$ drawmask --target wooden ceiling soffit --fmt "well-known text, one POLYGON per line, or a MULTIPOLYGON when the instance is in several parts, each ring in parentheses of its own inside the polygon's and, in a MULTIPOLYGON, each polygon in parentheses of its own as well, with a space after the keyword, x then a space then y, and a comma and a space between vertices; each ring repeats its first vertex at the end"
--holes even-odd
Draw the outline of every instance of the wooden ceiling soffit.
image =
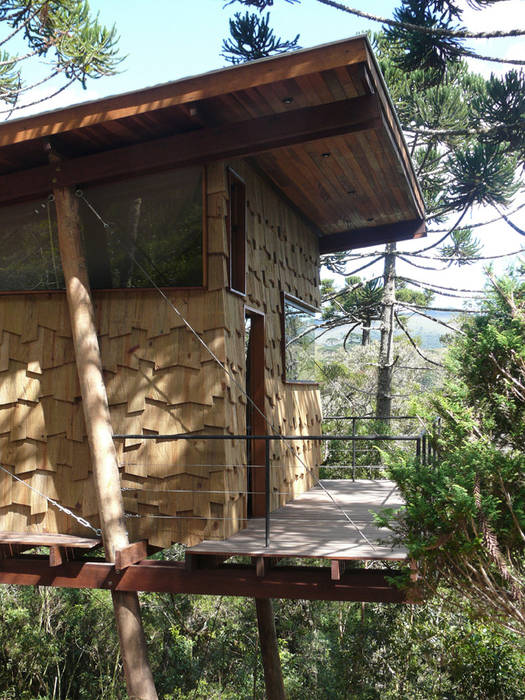
POLYGON ((324 236, 319 239, 320 254, 330 254, 375 245, 404 240, 414 239, 426 236, 426 224, 424 220, 417 219, 385 225, 351 230, 324 236))
POLYGON ((191 103, 212 97, 287 79, 366 61, 369 51, 366 37, 354 37, 352 39, 272 57, 156 86, 79 105, 53 112, 0 124, 0 146, 65 132, 99 123, 128 117, 176 105, 191 103))
POLYGON ((265 151, 334 136, 381 127, 381 112, 378 98, 374 95, 367 95, 323 105, 308 107, 216 127, 204 128, 85 156, 64 160, 58 165, 40 167, 8 174, 0 177, 0 202, 4 203, 46 195, 53 187, 77 185, 89 182, 100 182, 158 170, 198 164, 235 157, 249 156, 265 151))

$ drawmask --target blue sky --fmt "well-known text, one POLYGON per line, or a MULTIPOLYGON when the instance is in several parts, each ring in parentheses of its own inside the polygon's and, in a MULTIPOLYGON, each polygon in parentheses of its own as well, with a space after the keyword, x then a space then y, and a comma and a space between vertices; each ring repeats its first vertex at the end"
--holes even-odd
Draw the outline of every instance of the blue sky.
MULTIPOLYGON (((122 52, 128 56, 122 66, 122 72, 116 77, 90 84, 90 89, 102 95, 130 90, 206 71, 226 64, 220 56, 222 40, 229 35, 228 20, 235 12, 245 12, 247 8, 237 3, 224 8, 225 0, 90 0, 90 4, 105 24, 116 25, 121 38, 122 52)), ((300 34, 300 45, 307 47, 348 37, 371 29, 379 31, 380 25, 321 4, 315 0, 304 0, 299 4, 292 5, 284 0, 276 0, 271 12, 271 23, 285 39, 300 34)), ((466 6, 464 18, 468 27, 478 31, 488 28, 514 27, 525 14, 523 0, 507 0, 488 10, 477 12, 466 6)), ((475 46, 500 56, 507 55, 516 57, 525 53, 524 41, 503 39, 477 42, 475 46)), ((390 17, 399 2, 391 0, 349 0, 347 4, 376 15, 390 17)), ((474 66, 484 73, 499 67, 477 61, 474 66)))

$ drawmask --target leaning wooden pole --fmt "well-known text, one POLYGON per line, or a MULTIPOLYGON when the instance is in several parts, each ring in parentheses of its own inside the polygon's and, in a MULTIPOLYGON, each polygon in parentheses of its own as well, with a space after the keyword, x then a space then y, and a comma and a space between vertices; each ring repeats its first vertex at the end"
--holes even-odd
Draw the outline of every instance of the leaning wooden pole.
POLYGON ((271 599, 255 598, 261 653, 263 665, 266 693, 267 700, 285 700, 285 696, 281 665, 280 661, 272 600, 271 599))
MULTIPOLYGON (((53 192, 56 206, 59 245, 66 290, 86 428, 90 450, 102 532, 107 561, 115 561, 115 552, 130 544, 125 522, 116 451, 114 447, 107 395, 104 382, 91 293, 82 243, 78 201, 72 188, 56 187, 53 192)), ((148 659, 137 593, 113 591, 112 596, 129 698, 144 700, 157 700, 157 695, 148 659)))

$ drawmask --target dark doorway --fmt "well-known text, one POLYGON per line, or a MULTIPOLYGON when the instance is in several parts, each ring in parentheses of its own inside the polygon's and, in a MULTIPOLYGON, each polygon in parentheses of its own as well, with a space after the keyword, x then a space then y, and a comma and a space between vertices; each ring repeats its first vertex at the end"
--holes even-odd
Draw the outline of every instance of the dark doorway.
MULTIPOLYGON (((245 312, 246 389, 249 399, 246 406, 246 435, 264 435, 268 433, 265 417, 265 387, 264 376, 265 372, 264 357, 265 340, 264 319, 264 314, 246 307, 245 312)), ((265 442, 261 440, 247 440, 247 517, 266 515, 265 485, 265 442)))

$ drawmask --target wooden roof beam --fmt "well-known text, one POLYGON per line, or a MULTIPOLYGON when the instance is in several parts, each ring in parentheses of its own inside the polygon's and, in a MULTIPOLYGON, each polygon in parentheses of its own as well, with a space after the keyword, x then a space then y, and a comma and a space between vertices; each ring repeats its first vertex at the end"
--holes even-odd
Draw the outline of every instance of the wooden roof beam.
POLYGON ((375 245, 383 244, 396 241, 415 239, 426 236, 426 224, 424 220, 416 219, 385 225, 351 230, 324 236, 319 239, 320 254, 330 254, 375 245))
POLYGON ((98 182, 127 177, 157 170, 193 165, 236 157, 243 157, 278 148, 349 133, 381 127, 380 103, 376 95, 367 95, 323 105, 308 107, 216 127, 204 128, 85 156, 70 159, 55 166, 44 166, 0 176, 0 203, 35 198, 46 195, 55 187, 73 186, 89 182, 98 182))

